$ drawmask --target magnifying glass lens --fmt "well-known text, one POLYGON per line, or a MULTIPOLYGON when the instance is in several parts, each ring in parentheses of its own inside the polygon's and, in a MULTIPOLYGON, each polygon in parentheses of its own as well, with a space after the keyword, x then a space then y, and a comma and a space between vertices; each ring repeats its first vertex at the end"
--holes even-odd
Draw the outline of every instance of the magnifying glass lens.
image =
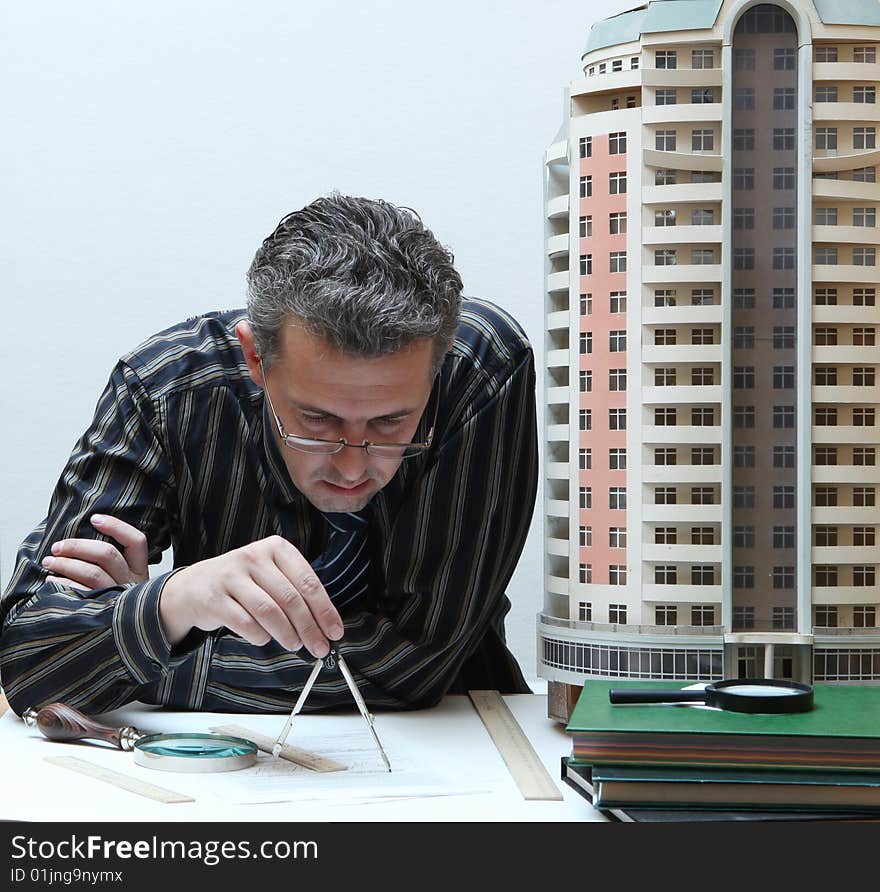
POLYGON ((759 697, 767 697, 790 696, 799 694, 800 692, 789 687, 766 685, 735 684, 729 685, 724 688, 726 692, 740 696, 759 697))

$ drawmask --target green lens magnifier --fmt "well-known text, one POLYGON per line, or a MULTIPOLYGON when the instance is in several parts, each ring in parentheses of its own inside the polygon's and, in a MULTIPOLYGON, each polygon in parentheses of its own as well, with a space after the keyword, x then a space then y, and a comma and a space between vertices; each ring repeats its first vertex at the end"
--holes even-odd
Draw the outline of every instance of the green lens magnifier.
POLYGON ((80 740, 100 740, 126 751, 133 751, 135 764, 152 769, 177 772, 204 773, 238 770, 252 766, 256 761, 258 748, 251 740, 228 735, 211 733, 174 733, 146 735, 131 727, 112 727, 98 723, 78 710, 64 703, 53 703, 39 710, 29 709, 21 716, 28 726, 37 727, 45 737, 53 741, 74 742, 80 740))

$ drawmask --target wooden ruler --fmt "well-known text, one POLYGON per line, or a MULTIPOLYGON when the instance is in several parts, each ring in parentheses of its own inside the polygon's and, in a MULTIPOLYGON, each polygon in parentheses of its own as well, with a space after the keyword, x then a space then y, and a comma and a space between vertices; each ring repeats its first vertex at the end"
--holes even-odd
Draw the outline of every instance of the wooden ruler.
MULTIPOLYGON (((328 758, 322 757, 294 746, 286 744, 281 747, 280 757, 299 765, 317 772, 331 772, 347 770, 347 766, 328 758)), ((250 740, 263 752, 272 754, 275 739, 238 725, 225 725, 210 728, 215 732, 244 738, 250 740)))
POLYGON ((195 802, 195 799, 137 779, 113 770, 105 768, 75 757, 65 756, 44 757, 44 761, 57 766, 65 768, 159 802, 168 803, 195 802))
POLYGON ((526 800, 562 800, 563 796, 498 691, 487 691, 474 690, 467 692, 472 702, 522 794, 526 800))

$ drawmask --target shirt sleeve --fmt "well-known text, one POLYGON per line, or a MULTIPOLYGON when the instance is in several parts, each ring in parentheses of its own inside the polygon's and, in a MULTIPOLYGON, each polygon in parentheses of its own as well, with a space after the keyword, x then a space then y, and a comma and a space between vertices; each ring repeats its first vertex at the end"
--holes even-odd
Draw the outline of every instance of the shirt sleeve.
MULTIPOLYGON (((393 521, 385 554, 385 588, 374 607, 346 613, 343 653, 365 699, 373 706, 402 709, 435 705, 452 685, 461 666, 480 645, 490 626, 498 624, 509 607, 505 592, 524 546, 534 507, 537 485, 537 447, 534 361, 530 348, 525 348, 475 396, 472 390, 461 398, 465 408, 445 433, 430 464, 410 487, 393 521)), ((283 655, 273 643, 259 650, 236 636, 222 636, 214 642, 214 670, 205 690, 205 709, 258 702, 265 708, 279 708, 282 702, 273 699, 270 685, 296 690, 301 686, 312 665, 294 654, 283 655), (243 666, 261 666, 264 674, 244 671, 243 666)), ((352 698, 339 673, 323 671, 305 704, 307 710, 350 704, 352 698)))
POLYGON ((56 541, 72 537, 102 539, 88 521, 93 513, 113 514, 143 531, 147 537, 151 564, 157 562, 171 541, 173 491, 170 466, 156 430, 154 405, 131 367, 119 362, 99 400, 92 423, 77 444, 54 490, 46 518, 25 540, 18 553, 14 571, 0 606, 0 680, 10 705, 18 713, 59 699, 92 713, 109 710, 136 698, 141 686, 156 681, 160 675, 187 657, 185 653, 172 654, 158 618, 158 597, 169 574, 163 574, 143 583, 78 592, 47 581, 41 562, 56 541))

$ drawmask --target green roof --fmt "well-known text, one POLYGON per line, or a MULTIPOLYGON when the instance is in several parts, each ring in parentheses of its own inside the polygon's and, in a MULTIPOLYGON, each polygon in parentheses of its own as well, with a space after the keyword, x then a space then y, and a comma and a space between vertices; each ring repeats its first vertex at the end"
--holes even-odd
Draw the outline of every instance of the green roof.
MULTIPOLYGON (((589 35, 585 53, 604 47, 636 41, 645 33, 707 29, 713 27, 723 0, 653 0, 646 5, 596 23, 592 27, 589 35)), ((877 0, 828 0, 832 3, 864 3, 877 5, 877 0)))
POLYGON ((880 2, 876 0, 812 0, 823 23, 832 24, 880 25, 880 2))

